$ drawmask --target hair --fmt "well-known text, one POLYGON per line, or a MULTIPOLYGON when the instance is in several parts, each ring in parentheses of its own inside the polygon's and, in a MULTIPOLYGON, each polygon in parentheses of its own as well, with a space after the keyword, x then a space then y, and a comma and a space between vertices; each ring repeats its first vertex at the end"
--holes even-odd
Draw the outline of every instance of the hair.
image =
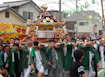
POLYGON ((80 49, 78 49, 74 51, 74 56, 77 62, 78 61, 79 61, 84 54, 84 50, 80 49))
POLYGON ((5 49, 7 47, 11 48, 10 47, 9 45, 5 45, 4 48, 5 49))
POLYGON ((18 46, 19 48, 19 44, 18 43, 14 43, 13 47, 14 46, 18 46))
POLYGON ((68 39, 64 38, 63 37, 62 42, 66 39, 66 40, 68 39))
POLYGON ((83 40, 85 39, 81 38, 78 40, 82 40, 85 41, 83 40))
POLYGON ((54 40, 50 40, 50 44, 52 42, 56 43, 56 41, 54 40))
POLYGON ((9 40, 8 42, 7 40, 6 44, 10 44, 9 40))
POLYGON ((21 41, 20 40, 19 38, 15 38, 15 42, 17 40, 21 41))
POLYGON ((0 47, 1 45, 3 48, 3 44, 0 43, 0 47))
POLYGON ((35 43, 33 44, 38 46, 39 42, 37 41, 32 42, 35 43))
POLYGON ((13 39, 14 41, 14 38, 10 38, 13 39))
POLYGON ((71 40, 75 40, 73 37, 71 40))

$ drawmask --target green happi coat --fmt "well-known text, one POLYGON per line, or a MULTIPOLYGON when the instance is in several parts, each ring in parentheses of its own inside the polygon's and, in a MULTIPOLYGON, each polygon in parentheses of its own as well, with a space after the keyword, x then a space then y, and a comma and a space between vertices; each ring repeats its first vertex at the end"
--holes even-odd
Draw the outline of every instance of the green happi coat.
POLYGON ((67 52, 65 60, 65 71, 69 72, 70 70, 71 64, 73 63, 72 50, 72 45, 73 44, 69 43, 67 45, 67 52))
POLYGON ((21 59, 19 50, 15 51, 14 48, 12 48, 9 54, 7 59, 6 64, 9 64, 8 71, 10 75, 14 75, 15 71, 15 55, 14 57, 15 54, 13 53, 17 53, 18 55, 18 62, 19 60, 18 69, 19 67, 18 72, 21 72, 21 60, 20 62, 21 59))
MULTIPOLYGON (((89 58, 89 51, 92 51, 90 52, 94 54, 94 55, 93 59, 92 59, 95 64, 97 64, 99 61, 96 53, 93 47, 91 48, 87 47, 83 47, 83 44, 79 45, 81 46, 78 46, 79 49, 83 49, 85 51, 84 54, 84 60, 83 58, 82 63, 83 65, 85 70, 89 70, 89 61, 90 63, 89 58)), ((94 65, 92 65, 93 71, 95 71, 94 65)))
MULTIPOLYGON (((60 47, 61 48, 55 48, 56 54, 57 52, 56 61, 59 68, 59 70, 63 70, 63 64, 61 54, 63 50, 61 50, 62 48, 61 47, 65 44, 61 44, 60 47)), ((52 50, 50 46, 46 51, 46 55, 48 56, 49 63, 50 62, 52 57, 52 52, 51 54, 52 50)))
POLYGON ((28 64, 29 56, 29 50, 27 45, 24 45, 22 49, 22 65, 21 66, 22 70, 26 68, 28 68, 28 64))
MULTIPOLYGON (((42 48, 39 50, 39 54, 41 57, 41 61, 44 68, 44 70, 49 69, 48 62, 48 61, 46 57, 44 52, 46 49, 47 48, 42 48)), ((30 57, 28 64, 33 64, 35 68, 35 72, 36 70, 36 58, 35 51, 32 47, 32 49, 30 57)))
POLYGON ((4 65, 3 64, 2 60, 1 59, 0 57, 0 66, 4 65))

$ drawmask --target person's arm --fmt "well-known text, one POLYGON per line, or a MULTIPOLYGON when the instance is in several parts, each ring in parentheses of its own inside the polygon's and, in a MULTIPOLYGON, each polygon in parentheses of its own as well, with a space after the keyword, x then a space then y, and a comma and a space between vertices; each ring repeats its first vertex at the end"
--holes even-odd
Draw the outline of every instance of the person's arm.
POLYGON ((78 68, 78 72, 81 76, 82 77, 87 77, 85 74, 84 68, 85 67, 81 66, 78 68))
POLYGON ((8 68, 12 57, 12 51, 10 51, 10 53, 8 55, 6 62, 6 66, 4 67, 8 68))
POLYGON ((30 52, 29 51, 29 50, 25 44, 22 49, 23 54, 26 53, 30 52))
POLYGON ((82 74, 82 77, 88 77, 84 74, 82 74))

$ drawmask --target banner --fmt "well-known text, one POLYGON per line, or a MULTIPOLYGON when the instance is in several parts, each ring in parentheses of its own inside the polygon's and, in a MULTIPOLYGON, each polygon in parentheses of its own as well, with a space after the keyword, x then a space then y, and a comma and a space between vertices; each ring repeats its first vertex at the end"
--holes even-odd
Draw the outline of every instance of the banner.
POLYGON ((13 33, 14 32, 13 27, 13 25, 12 24, 4 23, 0 23, 0 34, 5 33, 13 33))

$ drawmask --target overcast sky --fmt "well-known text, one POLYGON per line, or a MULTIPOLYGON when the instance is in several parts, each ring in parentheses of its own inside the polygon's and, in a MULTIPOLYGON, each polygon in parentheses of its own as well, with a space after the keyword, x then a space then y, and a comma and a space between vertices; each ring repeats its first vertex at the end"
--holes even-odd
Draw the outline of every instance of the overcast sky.
MULTIPOLYGON (((86 9, 84 7, 84 10, 89 10, 93 10, 97 12, 102 16, 101 2, 101 0, 94 0, 97 2, 94 4, 92 4, 91 0, 78 0, 78 6, 80 9, 80 6, 85 6, 85 2, 88 2, 89 3, 89 7, 86 9)), ((48 10, 53 10, 51 9, 55 10, 59 10, 59 0, 33 0, 36 4, 40 6, 46 3, 47 3, 48 7, 48 10)), ((62 11, 65 10, 71 10, 76 9, 76 0, 62 0, 62 11)), ((16 1, 18 0, 0 0, 0 4, 4 3, 2 2, 16 1)), ((104 1, 104 3, 105 3, 105 2, 104 1)))

